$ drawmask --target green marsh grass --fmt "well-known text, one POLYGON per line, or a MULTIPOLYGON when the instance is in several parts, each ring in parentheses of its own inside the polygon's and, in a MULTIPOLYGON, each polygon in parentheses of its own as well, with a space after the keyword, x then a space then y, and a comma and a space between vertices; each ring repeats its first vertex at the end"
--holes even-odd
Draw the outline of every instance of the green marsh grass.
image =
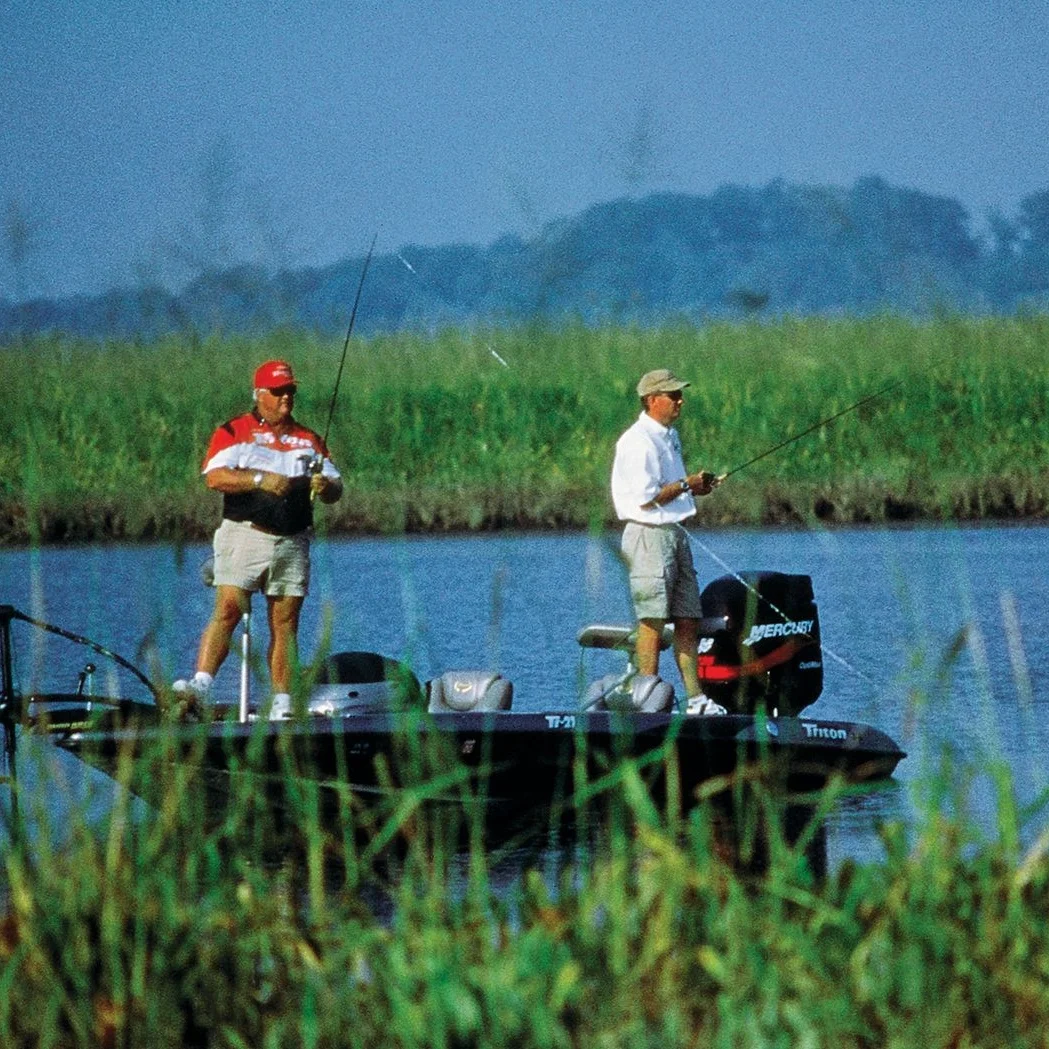
MULTIPOLYGON (((347 493, 338 506, 321 511, 321 527, 331 533, 567 526, 586 528, 613 518, 607 488, 614 441, 637 413, 634 385, 641 372, 665 364, 693 381, 680 424, 689 465, 725 471, 894 381, 895 390, 742 472, 700 505, 699 524, 804 524, 1043 517, 1049 507, 1049 419, 1044 410, 1049 379, 1044 364, 1049 318, 910 320, 897 318, 789 320, 640 330, 623 327, 460 331, 353 339, 331 429, 331 448, 346 477, 347 493)), ((325 427, 341 347, 313 335, 281 330, 266 336, 174 339, 146 346, 43 339, 3 349, 15 381, 9 394, 10 439, 0 454, 0 519, 6 541, 93 538, 203 538, 218 518, 218 502, 199 481, 199 466, 213 427, 249 406, 251 370, 264 359, 281 355, 293 361, 302 384, 296 414, 319 431, 325 427)))
MULTIPOLYGON (((4 856, 7 910, 0 927, 0 1044, 52 1047, 115 1045, 502 1047, 559 1046, 872 1047, 1044 1046, 1049 1022, 1049 868, 1046 837, 1023 847, 1025 815, 1015 801, 1009 771, 994 768, 1001 812, 996 834, 979 832, 948 772, 933 776, 920 792, 921 819, 912 829, 890 822, 880 828, 881 857, 827 871, 812 859, 822 817, 832 809, 841 785, 804 800, 812 812, 793 824, 783 791, 759 775, 709 785, 694 808, 656 807, 644 787, 644 770, 626 761, 605 783, 604 805, 559 867, 526 850, 509 882, 494 875, 501 854, 488 851, 481 825, 427 809, 440 756, 415 752, 421 777, 386 807, 369 812, 346 790, 333 805, 309 779, 294 778, 280 810, 268 802, 248 761, 221 809, 208 806, 203 776, 161 749, 137 761, 125 758, 116 777, 126 785, 149 776, 159 802, 146 814, 123 792, 102 816, 65 811, 62 845, 51 849, 46 833, 8 848, 4 856)), ((56 817, 41 804, 37 823, 56 817)))

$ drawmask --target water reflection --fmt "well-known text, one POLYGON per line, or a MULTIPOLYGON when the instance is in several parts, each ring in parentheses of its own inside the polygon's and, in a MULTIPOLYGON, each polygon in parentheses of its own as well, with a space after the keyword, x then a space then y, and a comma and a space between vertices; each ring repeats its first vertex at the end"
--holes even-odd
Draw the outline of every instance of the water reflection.
MULTIPOLYGON (((601 869, 625 864, 634 877, 653 863, 688 881, 690 870, 716 868, 758 888, 770 878, 817 885, 835 871, 829 863, 826 814, 817 806, 801 802, 769 807, 769 797, 742 793, 716 800, 676 825, 648 824, 643 829, 628 813, 604 808, 582 821, 516 821, 512 830, 496 821, 486 822, 483 834, 475 827, 438 825, 427 828, 428 844, 421 849, 416 830, 397 840, 374 859, 363 877, 358 867, 352 877, 342 856, 328 856, 324 868, 325 890, 336 896, 349 895, 383 924, 392 924, 416 878, 420 889, 436 884, 444 887, 444 901, 455 906, 477 889, 482 900, 499 900, 511 925, 516 921, 523 894, 536 879, 544 885, 544 895, 552 901, 602 883, 601 869)), ((292 852, 285 851, 274 863, 288 885, 311 885, 306 851, 292 852)))

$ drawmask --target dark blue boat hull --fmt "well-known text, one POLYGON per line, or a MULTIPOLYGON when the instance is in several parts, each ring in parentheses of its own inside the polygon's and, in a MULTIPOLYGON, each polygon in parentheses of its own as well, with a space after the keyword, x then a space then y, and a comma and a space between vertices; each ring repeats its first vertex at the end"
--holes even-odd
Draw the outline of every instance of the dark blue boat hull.
POLYGON ((247 770, 278 782, 289 775, 349 789, 362 796, 429 781, 433 800, 462 798, 464 790, 489 802, 534 805, 567 799, 584 782, 591 789, 626 759, 638 763, 651 786, 665 785, 667 770, 672 768, 677 792, 686 801, 705 782, 761 762, 796 787, 819 787, 834 775, 859 783, 888 778, 905 755, 888 735, 866 724, 797 717, 770 719, 745 715, 688 717, 677 714, 470 712, 432 714, 417 710, 240 723, 226 710, 226 718, 198 724, 165 723, 149 707, 129 704, 86 711, 53 703, 50 712, 38 702, 38 725, 59 746, 112 775, 121 754, 159 754, 206 768, 214 785, 247 770))

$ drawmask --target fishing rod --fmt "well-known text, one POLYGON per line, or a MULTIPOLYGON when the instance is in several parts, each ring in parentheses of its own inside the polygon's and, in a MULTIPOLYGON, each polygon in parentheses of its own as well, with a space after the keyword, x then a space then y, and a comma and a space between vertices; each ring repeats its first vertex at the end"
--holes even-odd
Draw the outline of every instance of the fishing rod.
POLYGON ((328 416, 323 438, 323 442, 326 448, 330 429, 336 405, 337 397, 349 345, 365 280, 373 253, 377 237, 376 231, 365 259, 357 288, 348 326, 336 379, 331 399, 328 416))
MULTIPOLYGON (((108 658, 131 673, 148 688, 155 698, 159 698, 157 688, 143 672, 127 659, 87 637, 71 632, 30 616, 9 605, 2 605, 0 609, 0 628, 6 633, 11 619, 19 620, 47 632, 84 646, 100 655, 108 658)), ((11 697, 4 695, 5 702, 10 703, 13 696, 13 684, 5 680, 4 687, 5 693, 11 688, 11 697)), ((8 678, 10 668, 6 665, 9 657, 5 650, 4 663, 4 678, 8 678)))
POLYGON ((855 410, 865 404, 880 397, 901 384, 903 380, 897 380, 877 391, 866 396, 831 416, 821 420, 804 430, 792 436, 728 471, 718 476, 718 484, 734 474, 748 467, 816 430, 855 410))

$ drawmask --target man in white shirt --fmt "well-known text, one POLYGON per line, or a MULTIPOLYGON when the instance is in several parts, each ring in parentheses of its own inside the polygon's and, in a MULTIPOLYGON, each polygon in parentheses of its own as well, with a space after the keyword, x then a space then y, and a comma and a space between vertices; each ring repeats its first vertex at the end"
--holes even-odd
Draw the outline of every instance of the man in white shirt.
POLYGON ((631 592, 638 620, 636 658, 639 673, 657 675, 662 630, 669 620, 674 623, 674 654, 692 713, 724 713, 724 709, 702 696, 697 674, 697 620, 701 618, 700 593, 688 537, 682 523, 696 513, 694 497, 709 494, 722 480, 707 470, 688 475, 684 465, 679 437, 672 425, 681 413, 684 389, 690 385, 665 368, 647 372, 636 386, 643 409, 637 421, 618 439, 611 480, 612 497, 618 518, 626 522, 621 548, 629 569, 631 592))

